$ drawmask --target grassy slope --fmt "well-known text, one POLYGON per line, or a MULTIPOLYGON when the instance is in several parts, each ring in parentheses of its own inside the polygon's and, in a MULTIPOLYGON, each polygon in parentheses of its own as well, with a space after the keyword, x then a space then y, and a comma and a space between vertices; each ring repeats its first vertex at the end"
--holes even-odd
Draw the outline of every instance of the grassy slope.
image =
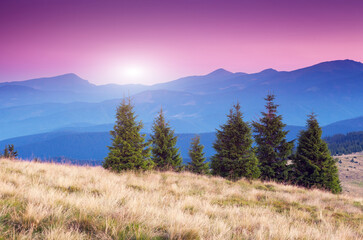
POLYGON ((342 183, 344 193, 348 193, 352 195, 363 197, 363 152, 357 153, 339 156, 335 157, 342 161, 338 163, 340 179, 342 183))
POLYGON ((233 183, 220 178, 193 175, 189 173, 153 172, 142 174, 129 173, 117 174, 111 173, 99 167, 85 167, 16 161, 0 159, 0 238, 41 239, 167 239, 363 239, 363 200, 346 195, 335 195, 317 190, 307 190, 295 187, 255 181, 251 183, 244 180, 233 183))

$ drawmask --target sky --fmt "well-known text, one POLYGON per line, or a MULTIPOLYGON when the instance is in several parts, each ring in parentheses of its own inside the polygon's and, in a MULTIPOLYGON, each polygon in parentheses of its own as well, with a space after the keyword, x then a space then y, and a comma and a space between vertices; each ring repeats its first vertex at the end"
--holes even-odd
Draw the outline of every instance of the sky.
POLYGON ((0 0, 0 82, 24 80, 33 78, 53 76, 72 72, 96 84, 116 83, 120 84, 133 83, 151 84, 173 80, 185 76, 206 74, 220 67, 233 72, 258 72, 267 68, 289 71, 321 62, 340 59, 350 59, 363 62, 363 1, 359 0, 273 0, 116 0, 0 0))

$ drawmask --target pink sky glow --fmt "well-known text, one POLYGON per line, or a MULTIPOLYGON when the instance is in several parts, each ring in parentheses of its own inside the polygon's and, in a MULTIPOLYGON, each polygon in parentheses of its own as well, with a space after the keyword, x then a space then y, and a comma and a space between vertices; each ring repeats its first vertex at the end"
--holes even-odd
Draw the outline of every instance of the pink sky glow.
POLYGON ((118 83, 137 83, 150 84, 167 81, 189 75, 202 75, 221 67, 230 71, 257 72, 267 68, 274 68, 278 70, 291 70, 330 60, 345 59, 363 61, 363 1, 344 0, 307 0, 303 1, 267 0, 244 1, 212 0, 134 0, 127 1, 96 0, 2 0, 0 4, 0 82, 22 80, 73 72, 95 84, 118 83))

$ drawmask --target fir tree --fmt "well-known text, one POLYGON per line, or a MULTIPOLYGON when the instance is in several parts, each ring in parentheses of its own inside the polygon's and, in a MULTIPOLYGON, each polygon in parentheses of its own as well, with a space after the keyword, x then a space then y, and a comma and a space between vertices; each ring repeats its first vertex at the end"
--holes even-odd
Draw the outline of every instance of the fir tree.
POLYGON ((228 178, 235 181, 241 177, 245 177, 249 179, 258 178, 260 174, 260 171, 258 166, 258 162, 251 144, 253 143, 250 126, 243 121, 242 112, 241 113, 239 102, 230 110, 226 124, 220 126, 221 130, 217 130, 216 136, 217 138, 213 146, 217 153, 211 158, 211 168, 213 174, 228 178))
POLYGON ((13 159, 17 158, 18 154, 16 150, 15 149, 13 144, 12 144, 5 146, 4 150, 4 154, 2 156, 5 158, 13 159))
POLYGON ((116 118, 116 122, 114 126, 114 130, 110 132, 112 139, 112 146, 109 146, 109 152, 103 164, 104 168, 119 172, 125 170, 146 170, 152 168, 153 164, 150 158, 150 148, 148 148, 149 143, 145 143, 145 135, 139 133, 143 126, 142 122, 137 122, 135 113, 134 113, 130 98, 121 100, 123 101, 117 109, 116 118))
POLYGON ((188 164, 188 170, 195 173, 200 174, 208 174, 209 172, 209 163, 204 161, 206 161, 206 160, 204 152, 203 153, 204 146, 200 144, 200 136, 196 135, 192 140, 189 151, 189 155, 191 159, 191 160, 188 164))
POLYGON ((155 164, 156 168, 160 170, 176 170, 178 171, 182 169, 182 159, 180 155, 179 150, 176 146, 177 140, 177 136, 174 136, 174 132, 170 127, 168 122, 166 122, 164 114, 162 108, 155 120, 152 128, 153 134, 151 135, 152 147, 152 159, 155 164))
POLYGON ((9 151, 7 145, 4 150, 3 158, 4 157, 5 158, 9 158, 9 151))
POLYGON ((288 131, 283 130, 286 125, 282 121, 282 116, 277 114, 277 107, 279 106, 274 103, 275 96, 269 93, 265 99, 267 103, 265 106, 266 108, 266 112, 262 112, 262 116, 257 123, 257 121, 253 121, 254 133, 255 133, 254 137, 257 144, 256 154, 259 161, 261 173, 261 177, 263 180, 286 181, 288 180, 290 168, 287 164, 287 158, 291 155, 293 146, 293 141, 287 142, 286 137, 288 131))
POLYGON ((321 138, 322 134, 322 130, 318 123, 315 114, 310 114, 307 123, 307 130, 301 131, 296 154, 294 158, 294 163, 296 179, 296 183, 308 188, 315 187, 326 189, 331 191, 334 193, 338 193, 342 190, 339 179, 337 166, 335 161, 331 156, 326 143, 321 138))

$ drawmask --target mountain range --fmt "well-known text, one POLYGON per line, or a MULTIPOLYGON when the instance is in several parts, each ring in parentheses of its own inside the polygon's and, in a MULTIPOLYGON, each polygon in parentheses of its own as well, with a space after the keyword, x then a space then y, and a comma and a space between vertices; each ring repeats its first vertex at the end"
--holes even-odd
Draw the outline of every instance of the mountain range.
MULTIPOLYGON (((112 129, 112 125, 100 125, 96 127, 75 128, 67 128, 57 131, 13 138, 0 141, 0 150, 9 144, 14 144, 19 153, 19 156, 24 159, 32 159, 36 157, 43 159, 66 159, 75 163, 81 164, 85 163, 93 165, 99 165, 107 155, 108 151, 108 147, 111 143, 111 137, 108 131, 104 130, 112 129)), ((351 132, 363 131, 363 117, 354 119, 346 120, 332 124, 323 127, 323 137, 332 136, 336 134, 345 134, 351 132), (351 125, 351 123, 361 123, 356 125, 351 125)), ((177 143, 182 157, 185 162, 189 161, 188 151, 191 141, 195 134, 179 133, 177 143)), ((211 157, 215 152, 213 148, 213 143, 215 140, 215 132, 200 133, 201 143, 205 146, 204 151, 207 158, 211 157)), ((287 136, 287 140, 296 140, 300 131, 305 127, 295 126, 287 126, 286 128, 289 132, 287 136)), ((149 134, 146 138, 149 139, 149 134)))
MULTIPOLYGON (((241 72, 233 73, 220 68, 204 76, 191 76, 164 83, 149 86, 137 84, 119 85, 115 84, 95 85, 72 73, 59 76, 14 82, 0 82, 0 139, 3 144, 15 141, 16 137, 37 136, 45 135, 52 139, 59 134, 66 136, 72 135, 74 140, 79 136, 90 136, 91 132, 102 139, 103 145, 108 139, 106 132, 110 130, 114 122, 116 107, 124 96, 131 96, 139 119, 144 123, 143 132, 150 133, 152 121, 162 106, 170 123, 180 136, 215 132, 219 125, 223 124, 232 105, 238 101, 241 105, 245 120, 257 120, 264 108, 264 98, 268 92, 276 94, 276 101, 279 105, 279 113, 283 115, 283 120, 291 131, 290 138, 294 138, 305 123, 307 114, 313 111, 317 113, 319 122, 323 125, 325 136, 363 130, 363 64, 352 60, 339 60, 321 63, 293 71, 279 71, 272 69, 267 69, 258 73, 249 74, 241 72), (96 134, 103 134, 103 138, 96 134)), ((35 145, 27 149, 36 149, 35 145)))

